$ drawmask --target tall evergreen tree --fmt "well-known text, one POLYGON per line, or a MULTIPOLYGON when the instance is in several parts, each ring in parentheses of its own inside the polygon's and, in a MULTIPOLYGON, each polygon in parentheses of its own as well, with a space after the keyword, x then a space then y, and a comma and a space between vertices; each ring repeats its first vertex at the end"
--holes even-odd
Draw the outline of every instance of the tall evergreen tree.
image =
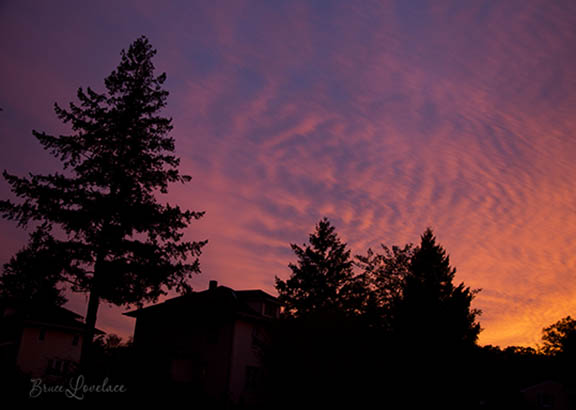
POLYGON ((3 172, 12 190, 23 202, 1 201, 0 213, 22 225, 36 221, 59 227, 64 234, 64 239, 51 241, 70 255, 71 263, 62 269, 62 277, 72 281, 76 289, 90 293, 86 318, 87 326, 82 359, 84 365, 92 343, 100 300, 122 306, 154 300, 168 289, 190 290, 187 280, 194 273, 200 273, 198 258, 205 242, 183 241, 183 231, 192 220, 199 218, 204 214, 157 201, 157 195, 166 193, 170 183, 190 181, 190 177, 178 172, 179 160, 174 154, 174 139, 167 134, 172 129, 171 118, 162 117, 159 113, 166 104, 168 92, 162 88, 166 75, 155 76, 152 59, 156 52, 145 37, 139 37, 126 51, 122 51, 120 64, 105 80, 106 91, 102 93, 80 88, 76 94, 80 104, 71 103, 66 110, 55 103, 55 112, 60 120, 71 125, 72 135, 51 136, 43 132, 32 132, 46 150, 62 162, 65 172, 45 175, 31 174, 27 177, 19 177, 3 172))
POLYGON ((401 297, 395 308, 395 330, 400 338, 406 342, 423 346, 450 348, 458 346, 468 346, 474 344, 481 329, 476 319, 480 311, 471 308, 471 302, 476 292, 463 284, 453 285, 456 269, 450 266, 449 257, 441 246, 436 243, 436 239, 431 229, 427 229, 421 237, 420 245, 415 251, 410 264, 410 272, 404 283, 401 297))
POLYGON ((297 258, 297 262, 288 264, 293 273, 285 282, 276 276, 276 288, 279 294, 279 300, 285 307, 285 313, 292 317, 301 317, 311 313, 325 311, 343 313, 349 312, 355 308, 349 304, 351 290, 350 286, 353 275, 352 262, 347 245, 340 240, 329 220, 325 217, 316 226, 315 232, 309 235, 309 244, 305 244, 301 247, 295 244, 290 245, 297 258))

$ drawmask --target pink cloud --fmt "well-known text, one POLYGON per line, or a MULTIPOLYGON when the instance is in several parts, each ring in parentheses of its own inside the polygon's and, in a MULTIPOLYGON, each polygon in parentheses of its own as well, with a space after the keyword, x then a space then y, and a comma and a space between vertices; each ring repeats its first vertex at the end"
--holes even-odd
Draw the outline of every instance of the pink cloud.
MULTIPOLYGON (((154 3, 134 2, 134 10, 97 8, 95 22, 107 21, 113 34, 99 42, 94 28, 75 25, 67 33, 82 32, 68 44, 79 53, 72 67, 65 46, 43 64, 25 47, 8 49, 3 78, 17 78, 5 87, 18 112, 41 125, 29 124, 25 127, 53 126, 50 101, 71 98, 76 84, 98 86, 117 60, 117 51, 128 43, 115 43, 136 33, 151 33, 158 49, 157 68, 168 73, 171 95, 167 112, 175 118, 175 136, 183 170, 194 177, 190 185, 174 187, 169 199, 191 209, 206 210, 206 217, 190 226, 188 239, 210 239, 201 260, 204 273, 193 280, 194 287, 204 288, 210 278, 237 288, 262 288, 273 293, 273 276, 288 276, 289 242, 303 242, 319 218, 328 215, 355 253, 363 253, 369 245, 413 243, 427 226, 433 226, 458 270, 457 279, 484 290, 474 302, 483 310, 481 343, 502 344, 537 344, 541 328, 576 310, 576 286, 571 284, 576 265, 573 219, 576 146, 573 139, 576 80, 572 74, 576 66, 572 45, 576 36, 576 11, 568 2, 551 4, 534 0, 515 5, 495 4, 480 8, 455 2, 410 5, 406 2, 335 2, 315 7, 309 2, 291 2, 284 5, 241 2, 217 6, 175 3, 160 11, 154 3), (134 19, 122 26, 117 22, 134 11, 134 19), (30 83, 27 94, 18 92, 30 83)), ((118 310, 104 308, 100 326, 129 333, 129 319, 119 319, 118 310)), ((15 11, 14 25, 2 30, 14 37, 36 29, 15 11)), ((21 45, 43 47, 62 34, 46 22, 43 28, 52 33, 44 43, 39 35, 21 45)), ((21 166, 37 162, 38 153, 21 166)), ((22 129, 11 124, 9 129, 19 134, 22 129)), ((13 146, 20 135, 9 138, 13 146)))

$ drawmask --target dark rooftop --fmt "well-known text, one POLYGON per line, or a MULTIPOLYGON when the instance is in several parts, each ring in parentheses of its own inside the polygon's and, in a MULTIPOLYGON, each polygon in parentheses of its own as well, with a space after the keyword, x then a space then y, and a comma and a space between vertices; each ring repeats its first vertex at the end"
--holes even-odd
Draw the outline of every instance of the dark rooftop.
POLYGON ((186 310, 195 309, 199 311, 205 311, 207 306, 222 312, 233 312, 237 314, 250 316, 256 318, 263 317, 261 313, 256 311, 250 306, 249 302, 258 299, 278 304, 277 298, 261 290, 235 290, 225 286, 218 286, 214 283, 211 283, 210 288, 206 290, 192 293, 172 298, 157 304, 124 313, 124 315, 131 317, 137 317, 144 312, 161 311, 186 310))
MULTIPOLYGON (((82 316, 64 307, 53 305, 30 306, 30 305, 5 300, 0 303, 0 318, 3 320, 12 320, 21 321, 30 326, 46 326, 62 328, 74 330, 82 330, 86 327, 82 316)), ((97 329, 96 329, 96 333, 105 333, 97 329)))

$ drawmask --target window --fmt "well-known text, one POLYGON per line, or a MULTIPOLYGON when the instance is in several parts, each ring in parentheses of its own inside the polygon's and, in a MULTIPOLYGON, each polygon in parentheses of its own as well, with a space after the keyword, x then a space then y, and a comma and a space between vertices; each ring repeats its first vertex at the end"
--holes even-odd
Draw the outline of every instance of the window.
POLYGON ((46 336, 46 330, 45 328, 41 328, 39 333, 38 340, 40 341, 44 341, 46 336))
POLYGON ((252 349, 257 349, 255 350, 261 349, 265 347, 267 343, 267 335, 263 328, 261 326, 255 325, 252 328, 252 349))
POLYGON ((72 343, 73 346, 77 346, 79 342, 79 337, 81 336, 77 334, 75 335, 74 335, 72 343))
POLYGON ((50 359, 48 362, 48 373, 52 375, 62 375, 66 373, 69 367, 69 363, 66 361, 58 359, 50 359))

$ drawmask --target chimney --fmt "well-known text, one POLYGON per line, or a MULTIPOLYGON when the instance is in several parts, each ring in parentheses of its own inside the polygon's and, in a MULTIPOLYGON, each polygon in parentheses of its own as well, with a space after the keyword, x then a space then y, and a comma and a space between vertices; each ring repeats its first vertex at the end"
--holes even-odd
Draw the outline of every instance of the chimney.
POLYGON ((218 286, 218 282, 215 280, 210 280, 209 283, 209 290, 215 290, 218 286))

